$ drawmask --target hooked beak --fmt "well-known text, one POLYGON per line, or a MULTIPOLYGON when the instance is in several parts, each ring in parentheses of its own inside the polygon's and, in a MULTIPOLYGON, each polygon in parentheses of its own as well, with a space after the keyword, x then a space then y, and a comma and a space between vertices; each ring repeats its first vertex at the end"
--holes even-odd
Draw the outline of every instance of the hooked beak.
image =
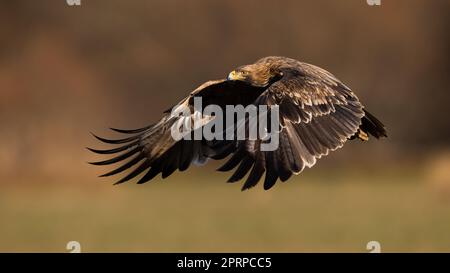
POLYGON ((245 77, 241 74, 243 73, 237 72, 234 70, 231 72, 230 72, 227 78, 227 80, 245 80, 245 77))

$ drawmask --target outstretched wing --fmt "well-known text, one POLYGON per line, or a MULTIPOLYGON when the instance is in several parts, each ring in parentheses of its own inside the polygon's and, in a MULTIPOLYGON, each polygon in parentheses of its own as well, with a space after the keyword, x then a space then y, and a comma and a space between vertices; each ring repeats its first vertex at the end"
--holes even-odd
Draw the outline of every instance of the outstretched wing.
POLYGON ((87 148, 92 152, 104 155, 115 154, 114 158, 90 163, 96 165, 108 165, 126 161, 115 169, 100 176, 102 177, 115 175, 130 169, 133 169, 115 184, 122 183, 132 179, 141 174, 145 173, 136 183, 145 183, 161 173, 164 179, 176 170, 185 171, 193 162, 204 163, 207 158, 222 159, 234 151, 231 141, 224 144, 212 146, 210 142, 203 140, 183 140, 176 141, 171 134, 171 127, 178 122, 190 121, 201 109, 195 109, 193 100, 196 96, 202 98, 203 107, 212 104, 221 106, 238 104, 247 105, 253 102, 265 89, 257 87, 238 81, 217 80, 204 83, 187 97, 174 107, 186 107, 191 112, 191 117, 181 117, 172 115, 171 109, 165 112, 163 118, 156 124, 139 129, 133 130, 111 129, 117 132, 132 135, 127 138, 112 140, 99 137, 94 135, 97 139, 108 144, 121 145, 112 149, 102 150, 87 148))
POLYGON ((357 132, 361 124, 361 120, 364 115, 363 107, 352 91, 333 76, 324 70, 306 64, 300 69, 285 69, 283 78, 271 85, 261 96, 256 99, 255 104, 272 106, 278 104, 280 117, 279 148, 273 151, 261 151, 261 140, 245 140, 238 143, 238 147, 227 163, 218 170, 223 171, 229 171, 238 167, 228 182, 235 182, 240 180, 249 173, 243 189, 254 187, 265 173, 264 189, 270 189, 278 179, 285 181, 294 174, 298 174, 306 167, 311 167, 315 164, 317 159, 343 146, 345 142, 357 132))
MULTIPOLYGON (((119 146, 108 150, 88 149, 99 154, 116 156, 110 159, 91 163, 95 165, 106 165, 124 162, 119 167, 101 176, 112 176, 133 169, 116 183, 122 183, 143 174, 137 183, 147 182, 160 173, 164 179, 176 170, 184 171, 194 162, 204 162, 207 158, 222 159, 232 154, 228 161, 218 170, 225 171, 236 169, 228 182, 236 182, 248 175, 242 189, 254 187, 265 173, 264 188, 269 190, 278 180, 285 181, 294 174, 298 174, 306 167, 312 167, 317 159, 343 146, 346 141, 361 132, 371 134, 378 138, 386 134, 384 127, 377 119, 364 110, 362 105, 352 91, 332 75, 323 69, 307 64, 299 64, 298 67, 284 68, 282 78, 267 87, 255 87, 245 82, 221 80, 206 82, 174 107, 187 107, 192 115, 184 120, 167 110, 163 117, 157 124, 134 130, 112 129, 120 133, 132 135, 123 139, 111 140, 97 137, 100 141, 119 146), (202 97, 203 107, 213 104, 223 108, 227 105, 256 105, 279 106, 280 122, 279 135, 279 148, 273 151, 265 151, 261 149, 263 140, 259 139, 253 140, 248 139, 236 141, 174 140, 171 135, 171 127, 177 123, 189 121, 200 111, 194 107, 194 97, 202 97)), ((249 126, 247 119, 243 126, 249 126)))

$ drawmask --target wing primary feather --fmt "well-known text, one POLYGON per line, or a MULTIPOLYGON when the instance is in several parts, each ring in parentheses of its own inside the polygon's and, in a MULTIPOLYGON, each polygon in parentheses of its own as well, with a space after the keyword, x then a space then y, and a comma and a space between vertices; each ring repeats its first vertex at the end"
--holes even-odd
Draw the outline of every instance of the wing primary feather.
POLYGON ((235 147, 234 148, 234 143, 226 143, 228 144, 224 144, 224 146, 220 147, 221 148, 215 147, 215 150, 219 150, 218 153, 210 157, 213 159, 216 160, 221 160, 228 156, 229 155, 234 151, 235 147))
POLYGON ((167 166, 162 170, 162 178, 164 179, 170 176, 177 168, 177 166, 172 164, 167 166))
POLYGON ((92 133, 91 133, 95 138, 105 143, 110 144, 120 144, 127 143, 129 142, 137 139, 140 138, 140 135, 133 136, 128 138, 121 139, 117 139, 113 140, 103 138, 96 135, 92 133))
POLYGON ((171 175, 178 167, 180 152, 179 150, 172 150, 165 160, 165 163, 162 169, 162 178, 164 179, 171 175))
POLYGON ((260 152, 258 152, 252 169, 247 179, 242 188, 242 191, 249 189, 257 185, 257 184, 261 178, 265 171, 264 163, 264 155, 260 152))
POLYGON ((292 155, 292 152, 289 145, 290 145, 288 137, 285 130, 280 135, 280 143, 279 148, 273 153, 277 156, 275 160, 279 163, 278 166, 278 173, 279 177, 282 182, 286 181, 292 174, 291 167, 291 162, 292 162, 289 157, 292 155))
POLYGON ((161 172, 161 163, 159 162, 155 163, 157 164, 153 164, 146 174, 136 183, 138 184, 142 184, 151 180, 152 179, 161 172))
POLYGON ((183 142, 182 145, 181 153, 179 159, 179 171, 185 171, 190 165, 192 161, 193 157, 193 146, 192 142, 183 142))
POLYGON ((105 177, 117 174, 133 166, 146 157, 145 156, 145 155, 141 153, 139 155, 128 162, 120 167, 114 170, 109 172, 102 175, 99 176, 101 177, 105 177))
POLYGON ((148 168, 150 167, 151 163, 147 160, 146 160, 138 167, 133 171, 123 178, 115 183, 113 184, 115 185, 123 183, 135 177, 144 171, 148 168))
POLYGON ((127 134, 135 134, 140 133, 154 126, 154 124, 141 128, 137 129, 126 130, 128 129, 109 128, 112 130, 116 132, 127 134))
POLYGON ((123 154, 111 159, 97 162, 89 162, 89 164, 96 165, 106 165, 114 163, 119 162, 139 152, 141 148, 139 146, 123 154))
POLYGON ((242 149, 239 149, 223 166, 218 169, 218 171, 223 172, 229 171, 233 169, 241 162, 244 155, 244 153, 242 149))
POLYGON ((266 174, 264 184, 264 190, 268 190, 273 187, 273 186, 276 182, 278 179, 277 168, 277 164, 275 160, 274 159, 274 153, 269 151, 266 155, 266 174))
POLYGON ((232 176, 228 181, 230 183, 236 182, 242 179, 248 172, 251 168, 253 164, 254 160, 250 157, 248 156, 244 158, 238 168, 232 176))
POLYGON ((139 143, 139 141, 135 141, 135 142, 130 143, 126 145, 113 149, 104 150, 100 150, 87 147, 85 148, 92 152, 99 154, 112 154, 124 151, 139 143))

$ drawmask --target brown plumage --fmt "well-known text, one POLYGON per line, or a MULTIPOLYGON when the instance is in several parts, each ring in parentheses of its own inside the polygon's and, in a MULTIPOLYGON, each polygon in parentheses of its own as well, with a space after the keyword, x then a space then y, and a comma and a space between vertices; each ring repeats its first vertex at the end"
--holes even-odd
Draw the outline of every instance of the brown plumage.
POLYGON ((230 156, 228 160, 218 171, 230 171, 237 168, 228 182, 235 182, 247 177, 242 189, 247 189, 256 185, 265 174, 264 189, 270 189, 278 179, 285 182, 294 174, 298 174, 306 167, 312 167, 317 159, 341 147, 347 140, 357 138, 367 142, 370 134, 376 138, 386 137, 386 131, 383 124, 365 109, 356 96, 350 89, 330 73, 318 67, 285 57, 265 57, 252 64, 239 67, 230 73, 227 79, 206 82, 175 106, 188 106, 192 114, 196 111, 193 104, 194 97, 203 97, 203 107, 212 104, 218 105, 223 108, 227 105, 278 105, 280 112, 280 147, 274 151, 260 151, 261 140, 184 140, 176 141, 171 137, 170 128, 180 119, 167 111, 157 124, 134 130, 112 129, 117 132, 132 135, 124 139, 112 140, 96 137, 101 141, 111 144, 124 144, 116 148, 109 150, 88 149, 99 154, 121 154, 111 159, 92 163, 96 165, 105 165, 119 162, 129 159, 126 163, 102 176, 115 175, 133 167, 138 166, 116 183, 122 183, 144 173, 137 183, 147 182, 160 173, 164 179, 176 170, 185 171, 193 161, 203 163, 209 158, 218 160, 230 156))

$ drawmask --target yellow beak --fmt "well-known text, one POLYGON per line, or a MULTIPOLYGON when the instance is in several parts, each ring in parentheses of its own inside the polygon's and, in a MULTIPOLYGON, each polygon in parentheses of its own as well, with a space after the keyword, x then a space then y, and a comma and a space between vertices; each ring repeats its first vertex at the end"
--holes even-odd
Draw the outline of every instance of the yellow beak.
POLYGON ((242 73, 238 72, 237 72, 233 70, 234 71, 230 72, 227 78, 227 80, 243 80, 246 78, 244 77, 243 77, 242 73))

